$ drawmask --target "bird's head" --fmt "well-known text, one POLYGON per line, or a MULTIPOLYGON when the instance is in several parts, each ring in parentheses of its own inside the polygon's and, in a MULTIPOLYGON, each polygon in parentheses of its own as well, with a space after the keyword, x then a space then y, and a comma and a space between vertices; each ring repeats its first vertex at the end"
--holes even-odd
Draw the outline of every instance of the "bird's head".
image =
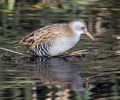
POLYGON ((73 33, 78 34, 78 35, 85 34, 94 41, 95 41, 94 37, 90 34, 92 33, 89 33, 85 24, 83 21, 73 21, 69 23, 70 28, 72 29, 73 33))

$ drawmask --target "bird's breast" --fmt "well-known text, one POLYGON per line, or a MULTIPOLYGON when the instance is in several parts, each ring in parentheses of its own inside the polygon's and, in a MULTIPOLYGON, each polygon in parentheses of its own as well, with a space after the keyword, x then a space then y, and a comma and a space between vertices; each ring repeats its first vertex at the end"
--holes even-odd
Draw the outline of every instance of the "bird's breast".
POLYGON ((70 49, 74 46, 76 45, 79 40, 80 37, 78 35, 74 35, 70 37, 62 37, 56 38, 54 42, 52 44, 51 48, 49 50, 50 55, 53 56, 61 54, 70 49))

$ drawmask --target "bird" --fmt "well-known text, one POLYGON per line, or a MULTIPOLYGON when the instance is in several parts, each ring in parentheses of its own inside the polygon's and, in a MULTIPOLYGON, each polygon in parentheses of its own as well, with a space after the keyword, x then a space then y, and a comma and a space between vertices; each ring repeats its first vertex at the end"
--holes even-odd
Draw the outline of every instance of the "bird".
POLYGON ((20 43, 21 44, 29 48, 29 51, 33 53, 32 54, 39 56, 57 56, 61 55, 67 51, 68 50, 72 48, 77 44, 80 39, 81 35, 84 34, 86 35, 94 41, 95 41, 95 38, 90 34, 92 33, 88 32, 85 22, 81 20, 76 20, 74 21, 73 21, 65 23, 57 23, 45 26, 34 31, 30 33, 21 40, 20 43))

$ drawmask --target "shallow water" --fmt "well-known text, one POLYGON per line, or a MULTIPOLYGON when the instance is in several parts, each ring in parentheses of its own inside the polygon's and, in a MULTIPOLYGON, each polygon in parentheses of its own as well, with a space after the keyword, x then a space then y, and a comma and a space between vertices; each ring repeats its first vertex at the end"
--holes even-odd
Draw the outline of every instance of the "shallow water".
MULTIPOLYGON (((30 32, 38 28, 52 23, 61 22, 66 22, 73 19, 83 18, 87 22, 89 31, 91 31, 97 40, 94 44, 91 40, 85 36, 82 36, 80 41, 73 50, 80 50, 78 49, 88 50, 88 53, 85 55, 81 55, 81 57, 71 57, 61 58, 57 57, 49 58, 30 58, 21 56, 1 50, 0 53, 0 100, 119 100, 120 98, 120 43, 119 36, 120 24, 119 15, 120 9, 118 5, 115 1, 107 2, 109 1, 103 2, 102 1, 101 6, 97 1, 88 2, 84 3, 83 2, 81 6, 75 7, 79 4, 73 2, 68 2, 66 6, 64 3, 64 8, 54 8, 56 7, 42 9, 29 7, 26 3, 25 8, 21 8, 22 3, 17 3, 15 11, 11 12, 1 12, 2 18, 0 21, 0 46, 12 49, 21 52, 26 53, 24 49, 18 45, 13 43, 15 41, 19 39, 23 36, 28 34, 24 32, 30 32), (113 3, 113 5, 109 4, 113 3)), ((76 0, 77 3, 79 2, 76 0)))

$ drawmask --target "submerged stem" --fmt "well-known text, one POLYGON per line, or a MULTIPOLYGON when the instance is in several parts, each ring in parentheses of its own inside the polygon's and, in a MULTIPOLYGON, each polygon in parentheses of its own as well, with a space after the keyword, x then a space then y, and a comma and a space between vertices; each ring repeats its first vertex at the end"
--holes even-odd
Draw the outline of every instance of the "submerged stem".
POLYGON ((8 51, 9 52, 17 54, 24 56, 28 56, 24 54, 23 53, 12 50, 6 48, 0 47, 0 50, 8 51))

